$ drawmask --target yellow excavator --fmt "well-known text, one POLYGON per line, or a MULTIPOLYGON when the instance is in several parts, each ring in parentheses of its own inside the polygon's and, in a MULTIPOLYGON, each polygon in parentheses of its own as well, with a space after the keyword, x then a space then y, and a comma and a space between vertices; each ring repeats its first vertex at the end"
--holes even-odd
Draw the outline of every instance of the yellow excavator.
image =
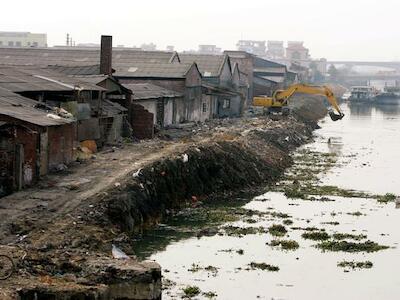
POLYGON ((341 110, 331 89, 326 86, 318 86, 303 84, 294 84, 284 90, 279 90, 275 91, 272 97, 263 96, 255 97, 253 99, 253 106, 259 106, 267 108, 268 113, 280 113, 283 115, 288 115, 290 111, 288 105, 288 101, 294 94, 299 93, 325 96, 331 105, 337 113, 337 114, 330 110, 329 109, 329 114, 332 120, 335 121, 342 119, 344 115, 341 110))

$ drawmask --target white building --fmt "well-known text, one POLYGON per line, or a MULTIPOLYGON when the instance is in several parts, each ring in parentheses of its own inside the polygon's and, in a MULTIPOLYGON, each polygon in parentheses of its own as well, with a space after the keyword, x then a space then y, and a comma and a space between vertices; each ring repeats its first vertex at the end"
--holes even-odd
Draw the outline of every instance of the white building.
POLYGON ((0 47, 47 47, 47 34, 42 34, 26 32, 0 32, 0 47))

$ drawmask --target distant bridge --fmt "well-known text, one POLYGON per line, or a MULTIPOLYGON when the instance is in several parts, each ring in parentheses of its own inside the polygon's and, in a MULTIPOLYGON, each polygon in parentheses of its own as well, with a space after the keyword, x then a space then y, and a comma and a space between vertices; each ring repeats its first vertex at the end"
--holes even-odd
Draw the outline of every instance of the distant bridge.
POLYGON ((380 67, 391 68, 396 70, 396 72, 400 74, 400 61, 383 61, 385 62, 373 61, 368 62, 366 61, 327 61, 328 65, 331 64, 341 64, 351 66, 369 66, 380 67))

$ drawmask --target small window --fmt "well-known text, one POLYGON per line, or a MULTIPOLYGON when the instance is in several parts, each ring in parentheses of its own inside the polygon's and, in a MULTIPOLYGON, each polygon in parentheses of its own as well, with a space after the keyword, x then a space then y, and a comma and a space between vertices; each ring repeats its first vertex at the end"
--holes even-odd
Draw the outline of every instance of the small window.
POLYGON ((224 99, 223 102, 223 108, 225 109, 230 108, 230 100, 228 99, 224 99))
POLYGON ((21 47, 21 45, 22 45, 20 41, 17 41, 16 44, 17 47, 21 47))
POLYGON ((0 40, 0 46, 4 45, 3 44, 2 40, 1 42, 0 40))
POLYGON ((14 46, 14 42, 13 41, 9 41, 8 44, 9 47, 13 47, 14 46))
POLYGON ((203 113, 207 112, 207 103, 205 102, 203 103, 202 104, 202 109, 203 113))

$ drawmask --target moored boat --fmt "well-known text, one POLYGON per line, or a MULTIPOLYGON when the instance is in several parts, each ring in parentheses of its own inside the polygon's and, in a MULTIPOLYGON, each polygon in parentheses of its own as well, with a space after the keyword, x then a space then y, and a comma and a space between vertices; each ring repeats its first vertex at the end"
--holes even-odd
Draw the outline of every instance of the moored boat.
POLYGON ((370 86, 352 86, 350 92, 350 96, 348 100, 352 102, 374 102, 376 97, 378 94, 378 92, 374 87, 370 86))

